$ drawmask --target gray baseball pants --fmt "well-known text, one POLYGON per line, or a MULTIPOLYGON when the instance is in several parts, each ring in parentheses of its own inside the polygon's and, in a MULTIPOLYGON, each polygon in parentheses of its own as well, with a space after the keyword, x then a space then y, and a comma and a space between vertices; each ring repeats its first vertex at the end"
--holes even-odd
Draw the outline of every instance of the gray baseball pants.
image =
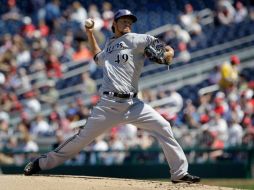
POLYGON ((182 149, 175 139, 173 135, 171 127, 168 121, 167 121, 157 112, 154 109, 137 98, 129 99, 125 99, 110 97, 103 95, 101 99, 93 109, 91 115, 88 119, 85 127, 80 130, 79 133, 67 140, 54 150, 39 159, 40 169, 45 170, 53 168, 63 163, 77 154, 87 145, 92 142, 95 138, 107 130, 121 123, 122 124, 129 123, 148 131, 159 141, 161 145, 170 168, 171 178, 173 180, 179 179, 188 173, 188 165, 186 157, 182 149))

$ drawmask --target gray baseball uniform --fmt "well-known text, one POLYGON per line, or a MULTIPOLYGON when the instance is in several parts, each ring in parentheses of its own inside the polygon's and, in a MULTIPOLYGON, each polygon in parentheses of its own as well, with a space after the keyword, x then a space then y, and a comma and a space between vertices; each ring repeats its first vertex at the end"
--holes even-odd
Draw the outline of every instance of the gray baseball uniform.
POLYGON ((116 39, 112 38, 106 42, 105 48, 100 53, 95 56, 95 60, 99 65, 103 66, 103 74, 104 74, 102 86, 100 90, 101 95, 101 99, 93 109, 91 115, 88 119, 86 125, 75 135, 66 141, 53 151, 52 151, 40 158, 39 163, 41 169, 43 170, 50 169, 59 165, 79 152, 87 145, 93 141, 99 135, 109 129, 118 124, 130 123, 138 127, 148 131, 157 138, 161 145, 170 167, 171 177, 172 180, 177 180, 187 174, 188 164, 184 152, 173 136, 170 124, 158 113, 151 107, 139 99, 134 96, 138 91, 138 82, 144 62, 144 48, 156 38, 145 34, 128 33, 116 39), (124 94, 131 97, 124 98, 115 97, 116 93, 120 94, 124 94))

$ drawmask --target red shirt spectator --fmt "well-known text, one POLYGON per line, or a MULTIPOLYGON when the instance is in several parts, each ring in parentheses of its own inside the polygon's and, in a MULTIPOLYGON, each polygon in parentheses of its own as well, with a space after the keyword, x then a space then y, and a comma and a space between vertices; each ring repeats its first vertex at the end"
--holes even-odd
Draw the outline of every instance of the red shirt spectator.
POLYGON ((73 52, 73 57, 72 57, 74 61, 84 60, 86 59, 90 59, 92 58, 92 54, 91 53, 88 49, 85 44, 85 42, 80 42, 79 45, 78 49, 74 54, 73 52))
POLYGON ((48 77, 52 77, 61 78, 63 75, 61 70, 61 66, 60 62, 56 56, 54 54, 50 53, 48 56, 48 61, 46 63, 46 68, 48 77))
POLYGON ((49 35, 49 27, 46 25, 44 20, 40 20, 39 23, 39 24, 38 28, 42 37, 45 37, 49 35))
POLYGON ((21 30, 22 30, 22 33, 25 37, 32 38, 34 33, 36 29, 34 25, 33 25, 30 17, 26 16, 27 17, 24 17, 23 21, 24 25, 21 30))

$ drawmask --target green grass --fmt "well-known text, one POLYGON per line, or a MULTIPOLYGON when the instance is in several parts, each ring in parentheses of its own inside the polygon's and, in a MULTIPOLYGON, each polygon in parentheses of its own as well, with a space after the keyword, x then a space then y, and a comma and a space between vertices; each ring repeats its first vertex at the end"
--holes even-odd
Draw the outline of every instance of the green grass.
POLYGON ((229 187, 233 188, 244 189, 254 189, 254 180, 252 179, 203 179, 202 182, 202 184, 210 185, 215 186, 229 187))
MULTIPOLYGON (((202 184, 213 186, 227 187, 241 189, 249 189, 254 190, 254 179, 202 179, 201 181, 201 185, 202 184)), ((155 179, 153 180, 160 181, 168 181, 168 179, 155 179)))

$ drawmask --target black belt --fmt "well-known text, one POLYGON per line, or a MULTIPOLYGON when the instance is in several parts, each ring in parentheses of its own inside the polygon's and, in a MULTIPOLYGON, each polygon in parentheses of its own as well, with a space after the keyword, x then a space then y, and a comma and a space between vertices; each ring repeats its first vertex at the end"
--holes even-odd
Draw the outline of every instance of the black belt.
POLYGON ((103 94, 108 95, 112 97, 125 98, 135 98, 137 95, 137 93, 129 93, 125 94, 121 93, 111 92, 106 91, 104 92, 103 93, 103 94))

